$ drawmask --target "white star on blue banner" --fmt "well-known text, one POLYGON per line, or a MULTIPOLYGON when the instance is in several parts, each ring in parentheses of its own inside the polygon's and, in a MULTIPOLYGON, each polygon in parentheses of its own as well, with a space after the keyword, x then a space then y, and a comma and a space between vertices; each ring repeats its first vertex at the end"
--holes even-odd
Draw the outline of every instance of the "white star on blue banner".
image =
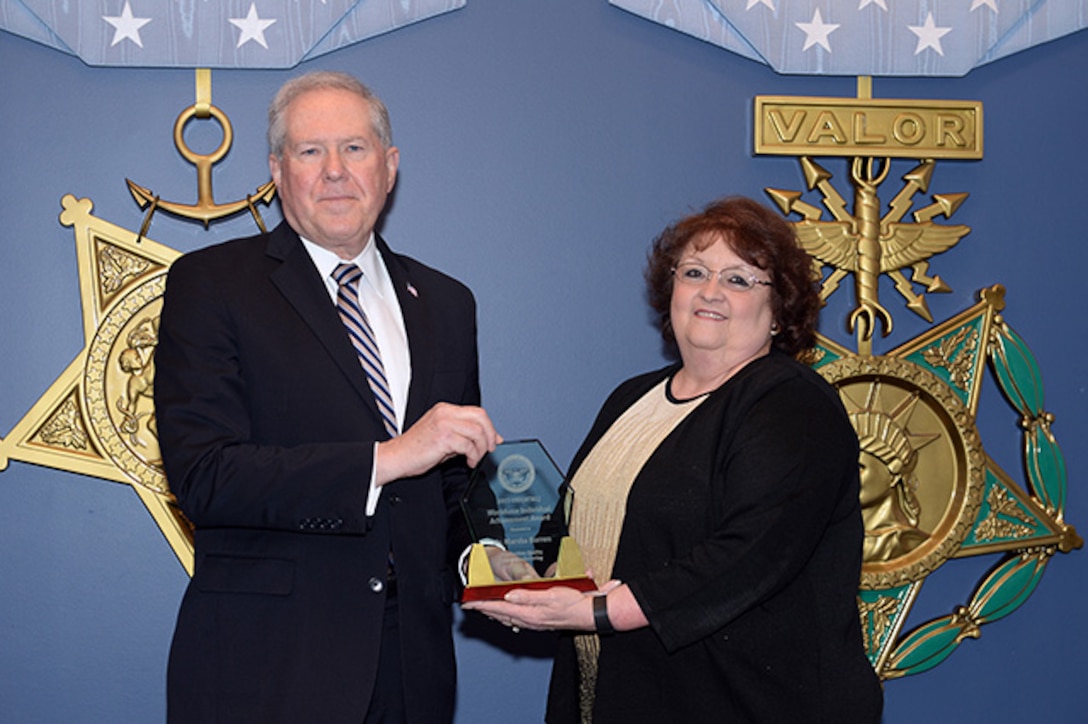
POLYGON ((779 73, 860 76, 962 76, 977 66, 1088 27, 1088 0, 839 0, 610 0, 611 5, 768 65, 779 73))
POLYGON ((155 0, 0 0, 0 29, 77 56, 92 66, 224 68, 291 68, 301 62, 403 26, 463 7, 466 0, 219 0, 208 2, 190 2, 155 0))
MULTIPOLYGON (((724 48, 788 74, 960 76, 980 65, 1088 27, 1088 0, 769 0, 609 0, 611 5, 724 48)), ((463 7, 468 0, 219 0, 195 3, 171 0, 0 0, 0 29, 78 56, 90 65, 150 67, 285 68, 412 23, 463 7)))

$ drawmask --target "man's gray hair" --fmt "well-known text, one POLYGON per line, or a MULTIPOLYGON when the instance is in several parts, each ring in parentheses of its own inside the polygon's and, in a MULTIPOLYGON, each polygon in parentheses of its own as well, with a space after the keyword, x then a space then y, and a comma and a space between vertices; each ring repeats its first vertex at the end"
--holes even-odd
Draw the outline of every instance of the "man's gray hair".
POLYGON ((386 150, 393 145, 391 125, 387 108, 381 100, 356 78, 346 73, 333 71, 315 71, 289 80, 280 88, 269 107, 268 116, 268 141, 270 152, 281 159, 286 139, 285 112, 290 104, 299 96, 310 91, 322 89, 334 89, 347 91, 355 94, 367 102, 370 112, 370 120, 372 128, 386 150))

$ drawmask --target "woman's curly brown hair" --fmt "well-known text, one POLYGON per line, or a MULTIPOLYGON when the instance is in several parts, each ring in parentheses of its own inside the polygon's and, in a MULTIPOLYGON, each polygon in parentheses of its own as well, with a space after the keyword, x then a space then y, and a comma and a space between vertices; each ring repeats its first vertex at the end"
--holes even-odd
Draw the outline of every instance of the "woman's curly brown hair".
POLYGON ((795 357, 807 352, 815 345, 816 325, 821 304, 811 258, 799 246, 792 225, 772 210, 749 198, 736 196, 714 201, 701 212, 681 219, 664 230, 654 241, 649 253, 645 277, 648 288, 648 300, 657 317, 657 323, 667 347, 676 352, 676 342, 670 319, 670 307, 674 281, 673 269, 689 246, 701 251, 720 239, 724 240, 745 262, 769 273, 771 282, 772 312, 780 331, 773 337, 773 347, 795 357))

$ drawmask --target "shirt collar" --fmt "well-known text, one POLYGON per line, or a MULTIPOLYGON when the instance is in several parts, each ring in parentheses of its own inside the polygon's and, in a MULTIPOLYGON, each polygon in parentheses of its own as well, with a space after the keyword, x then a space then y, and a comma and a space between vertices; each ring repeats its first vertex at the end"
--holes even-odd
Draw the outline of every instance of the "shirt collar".
POLYGON ((372 231, 364 248, 360 254, 353 259, 345 261, 334 253, 301 236, 300 237, 313 262, 324 280, 328 283, 333 272, 340 263, 354 263, 359 267, 374 289, 384 299, 387 295, 387 291, 393 287, 375 239, 375 235, 372 231))

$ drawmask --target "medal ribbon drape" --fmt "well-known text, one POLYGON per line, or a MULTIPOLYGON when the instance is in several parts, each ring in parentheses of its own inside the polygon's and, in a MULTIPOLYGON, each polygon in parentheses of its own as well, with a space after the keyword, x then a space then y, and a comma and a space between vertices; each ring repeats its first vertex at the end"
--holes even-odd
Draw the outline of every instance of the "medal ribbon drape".
POLYGON ((347 329, 351 341, 356 350, 373 392, 386 429, 391 438, 397 435, 396 415, 375 335, 360 302, 359 287, 363 274, 357 265, 343 263, 338 265, 331 275, 338 284, 337 308, 342 321, 347 329))

